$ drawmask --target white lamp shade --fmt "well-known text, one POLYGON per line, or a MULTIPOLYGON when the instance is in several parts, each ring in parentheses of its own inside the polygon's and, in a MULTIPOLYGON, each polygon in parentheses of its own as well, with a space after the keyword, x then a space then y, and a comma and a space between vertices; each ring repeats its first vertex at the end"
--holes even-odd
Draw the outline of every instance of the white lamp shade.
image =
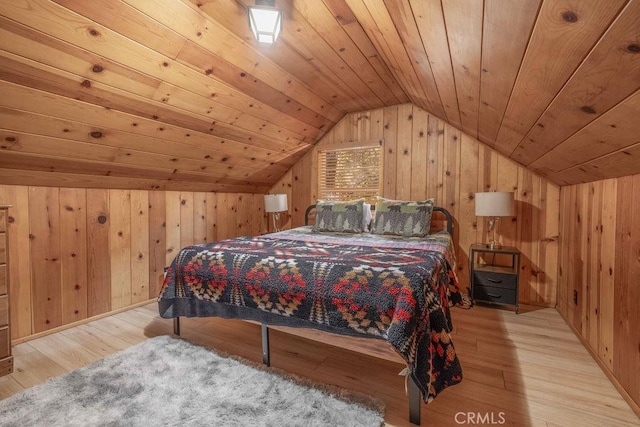
POLYGON ((248 13, 249 25, 257 41, 264 43, 274 43, 278 37, 282 29, 283 15, 282 11, 278 9, 266 6, 248 6, 248 13))
POLYGON ((283 212, 288 210, 288 203, 286 194, 275 194, 273 195, 265 195, 264 198, 265 208, 265 212, 270 213, 279 212, 283 212))
POLYGON ((478 216, 498 217, 509 216, 513 216, 514 194, 513 192, 481 192, 475 194, 475 215, 478 216))

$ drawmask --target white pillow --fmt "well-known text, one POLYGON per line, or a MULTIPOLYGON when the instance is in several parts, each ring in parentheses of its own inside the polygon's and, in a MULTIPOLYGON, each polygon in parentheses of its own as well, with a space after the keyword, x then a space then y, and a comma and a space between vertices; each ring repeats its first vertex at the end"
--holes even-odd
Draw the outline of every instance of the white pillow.
POLYGON ((363 231, 365 232, 369 232, 372 219, 372 217, 371 204, 367 203, 363 203, 363 231))

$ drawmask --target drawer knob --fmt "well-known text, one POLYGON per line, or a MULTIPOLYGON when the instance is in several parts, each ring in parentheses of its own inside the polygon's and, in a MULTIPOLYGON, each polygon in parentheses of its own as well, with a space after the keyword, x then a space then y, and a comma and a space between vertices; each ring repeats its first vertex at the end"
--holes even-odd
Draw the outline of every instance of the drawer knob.
POLYGON ((493 283, 502 283, 502 280, 489 278, 487 280, 493 283))
POLYGON ((501 298, 502 296, 503 295, 493 294, 487 292, 487 295, 493 298, 501 298))

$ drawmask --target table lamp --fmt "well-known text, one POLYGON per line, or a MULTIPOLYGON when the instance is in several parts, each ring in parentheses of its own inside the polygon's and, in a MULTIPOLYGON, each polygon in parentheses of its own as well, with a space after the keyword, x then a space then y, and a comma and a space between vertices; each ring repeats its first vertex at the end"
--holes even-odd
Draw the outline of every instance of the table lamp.
POLYGON ((280 217, 280 213, 288 210, 287 194, 274 194, 270 195, 264 195, 265 211, 272 214, 274 229, 276 232, 281 231, 278 224, 280 217))
POLYGON ((514 192, 480 192, 475 194, 475 216, 488 217, 489 231, 492 232, 492 239, 487 246, 492 249, 499 249, 503 246, 495 240, 495 228, 500 217, 513 216, 514 192))

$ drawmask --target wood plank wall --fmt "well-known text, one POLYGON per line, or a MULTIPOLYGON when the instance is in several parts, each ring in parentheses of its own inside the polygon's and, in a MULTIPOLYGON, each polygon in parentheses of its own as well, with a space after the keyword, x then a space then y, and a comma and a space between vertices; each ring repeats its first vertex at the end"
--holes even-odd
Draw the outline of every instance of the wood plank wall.
POLYGON ((290 217, 285 227, 303 225, 305 208, 317 200, 316 191, 317 151, 324 147, 357 146, 363 142, 380 139, 384 140, 384 196, 404 200, 415 200, 435 197, 437 205, 446 207, 455 218, 454 238, 457 244, 458 276, 463 288, 469 284, 469 248, 472 243, 491 240, 484 219, 475 217, 474 193, 481 191, 515 191, 517 216, 500 222, 499 239, 503 244, 516 246, 523 252, 519 300, 523 303, 554 306, 556 302, 558 246, 559 187, 529 171, 438 118, 411 104, 404 105, 349 114, 336 126, 272 188, 271 192, 287 192, 290 203, 290 217))
POLYGON ((256 235, 266 231, 266 218, 263 212, 263 196, 254 194, 69 188, 0 185, 0 203, 12 205, 9 218, 12 338, 20 339, 78 321, 124 308, 155 298, 158 294, 164 267, 170 264, 179 249, 186 245, 245 235, 256 235))
POLYGON ((561 191, 561 216, 560 261, 557 309, 575 329, 585 344, 640 408, 640 312, 637 305, 640 297, 640 174, 570 186, 562 186, 561 191))

